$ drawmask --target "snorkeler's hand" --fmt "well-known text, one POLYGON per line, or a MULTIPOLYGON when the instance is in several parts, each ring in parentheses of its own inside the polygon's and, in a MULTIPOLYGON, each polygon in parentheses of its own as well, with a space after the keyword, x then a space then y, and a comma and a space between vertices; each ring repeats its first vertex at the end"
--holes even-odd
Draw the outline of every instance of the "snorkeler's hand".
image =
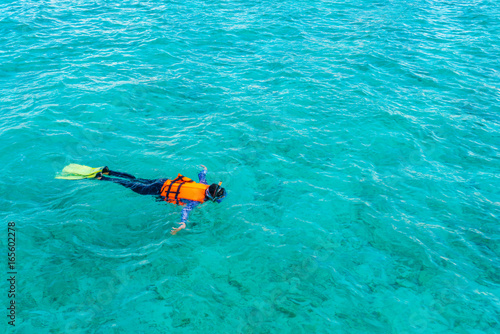
POLYGON ((200 166, 203 167, 206 172, 207 168, 207 167, 203 165, 200 166))
POLYGON ((179 231, 185 228, 186 228, 186 224, 183 222, 179 223, 180 226, 177 228, 172 228, 171 232, 169 232, 173 235, 174 235, 179 231))

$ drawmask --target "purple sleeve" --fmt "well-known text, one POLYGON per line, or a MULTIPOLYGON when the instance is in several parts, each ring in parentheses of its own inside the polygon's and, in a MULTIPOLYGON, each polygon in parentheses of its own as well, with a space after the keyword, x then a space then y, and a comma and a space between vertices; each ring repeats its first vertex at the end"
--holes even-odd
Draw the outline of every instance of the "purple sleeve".
POLYGON ((206 176, 207 170, 202 170, 198 175, 200 183, 205 184, 207 184, 206 180, 206 176))
POLYGON ((187 202, 187 203, 184 207, 181 214, 181 220, 184 224, 188 219, 190 211, 196 207, 200 202, 195 201, 183 200, 187 202))

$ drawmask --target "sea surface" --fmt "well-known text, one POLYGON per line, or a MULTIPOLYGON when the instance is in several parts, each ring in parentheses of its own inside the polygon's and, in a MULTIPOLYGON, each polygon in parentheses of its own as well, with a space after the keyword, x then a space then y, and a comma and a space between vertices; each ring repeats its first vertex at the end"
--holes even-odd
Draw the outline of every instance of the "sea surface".
POLYGON ((0 187, 1 306, 0 333, 110 333, 402 333, 500 333, 500 2, 496 0, 335 1, 287 0, 204 1, 5 0, 0 3, 0 187), (208 183, 222 181, 229 195, 221 204, 206 203, 192 211, 187 229, 173 236, 168 232, 179 223, 181 207, 136 194, 117 184, 90 179, 74 181, 53 179, 69 163, 106 167, 145 178, 174 178, 179 173, 195 179, 203 164, 208 167, 208 183), (7 223, 16 223, 16 327, 8 324, 7 223))

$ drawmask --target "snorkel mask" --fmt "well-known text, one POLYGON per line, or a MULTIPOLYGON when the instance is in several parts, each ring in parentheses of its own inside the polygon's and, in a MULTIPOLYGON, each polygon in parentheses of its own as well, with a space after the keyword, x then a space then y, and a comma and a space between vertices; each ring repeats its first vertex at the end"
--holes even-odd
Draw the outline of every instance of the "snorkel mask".
POLYGON ((214 189, 213 188, 213 186, 216 184, 211 185, 210 187, 206 189, 206 197, 212 201, 215 202, 219 202, 226 196, 226 192, 224 188, 221 187, 222 182, 219 182, 219 184, 215 186, 215 190, 212 191, 212 193, 211 195, 210 188, 214 189))

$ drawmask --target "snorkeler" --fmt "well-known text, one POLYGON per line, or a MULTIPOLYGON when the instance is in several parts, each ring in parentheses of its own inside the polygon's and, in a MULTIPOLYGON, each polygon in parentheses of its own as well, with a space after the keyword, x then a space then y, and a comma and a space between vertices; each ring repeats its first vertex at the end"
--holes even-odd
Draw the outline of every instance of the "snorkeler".
POLYGON ((172 180, 164 178, 160 179, 140 179, 127 173, 112 171, 107 167, 93 168, 75 164, 71 164, 63 169, 63 172, 55 177, 61 179, 71 179, 94 178, 104 181, 111 181, 122 185, 141 195, 153 195, 162 200, 179 205, 185 205, 182 211, 180 226, 171 230, 171 234, 174 235, 179 231, 186 228, 186 224, 190 211, 200 204, 209 201, 220 203, 226 195, 225 189, 221 187, 221 182, 217 184, 208 185, 206 181, 207 168, 202 165, 203 170, 198 173, 199 183, 192 180, 179 174, 178 177, 172 180), (113 176, 114 178, 108 177, 103 175, 113 176))

